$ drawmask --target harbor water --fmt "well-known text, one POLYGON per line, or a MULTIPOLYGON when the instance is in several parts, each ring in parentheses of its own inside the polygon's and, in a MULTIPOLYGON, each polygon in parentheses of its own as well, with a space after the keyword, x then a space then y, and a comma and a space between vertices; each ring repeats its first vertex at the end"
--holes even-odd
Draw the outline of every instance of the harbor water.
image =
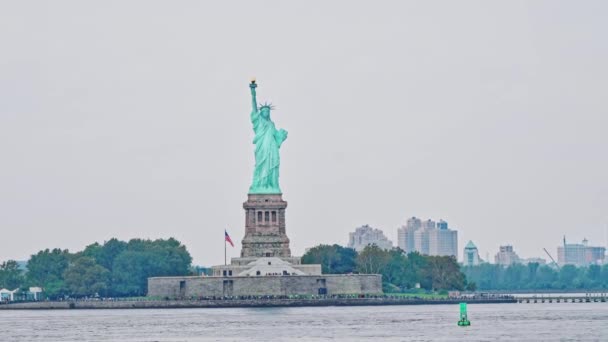
POLYGON ((233 341, 251 341, 286 340, 313 341, 317 340, 352 341, 378 340, 389 341, 608 341, 608 303, 541 303, 535 304, 469 304, 468 309, 469 327, 458 327, 459 305, 430 305, 351 307, 250 308, 246 309, 145 309, 109 310, 42 310, 0 311, 0 341, 233 341))

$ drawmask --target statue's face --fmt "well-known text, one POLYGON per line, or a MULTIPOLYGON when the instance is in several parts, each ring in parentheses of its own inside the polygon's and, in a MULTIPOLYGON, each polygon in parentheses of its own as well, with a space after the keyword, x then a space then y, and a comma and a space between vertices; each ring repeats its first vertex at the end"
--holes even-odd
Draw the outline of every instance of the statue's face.
POLYGON ((268 108, 262 108, 261 111, 260 115, 264 118, 267 119, 270 117, 270 109, 268 108))

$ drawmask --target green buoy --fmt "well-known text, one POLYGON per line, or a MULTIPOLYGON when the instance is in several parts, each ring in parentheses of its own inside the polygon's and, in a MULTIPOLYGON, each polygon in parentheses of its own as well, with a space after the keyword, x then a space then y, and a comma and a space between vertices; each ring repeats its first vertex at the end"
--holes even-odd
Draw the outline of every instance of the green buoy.
POLYGON ((467 314, 467 304, 465 303, 460 303, 460 319, 458 322, 458 326, 470 326, 471 323, 470 322, 468 319, 467 314))

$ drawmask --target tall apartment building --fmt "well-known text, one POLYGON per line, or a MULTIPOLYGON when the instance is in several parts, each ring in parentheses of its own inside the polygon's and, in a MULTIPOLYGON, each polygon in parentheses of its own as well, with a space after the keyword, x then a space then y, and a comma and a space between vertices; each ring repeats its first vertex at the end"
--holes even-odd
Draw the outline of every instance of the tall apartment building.
POLYGON ((353 232, 349 234, 349 240, 348 247, 356 250, 357 251, 362 251, 366 246, 374 244, 383 249, 390 249, 393 247, 393 243, 387 238, 381 230, 372 228, 368 225, 364 225, 359 227, 353 232))
POLYGON ((457 231, 448 228, 448 223, 442 220, 438 222, 430 220, 422 221, 415 217, 408 219, 406 225, 398 228, 398 246, 407 253, 416 251, 421 254, 427 255, 446 256, 457 256, 457 231))
POLYGON ((472 241, 469 241, 465 247, 463 251, 463 262, 464 266, 476 266, 480 264, 481 260, 479 256, 477 247, 475 245, 472 241))
POLYGON ((499 246, 499 252, 495 256, 495 263, 504 266, 508 266, 517 263, 521 263, 521 259, 519 257, 514 251, 512 245, 499 246))
POLYGON ((431 229, 428 230, 429 236, 429 255, 444 256, 457 256, 457 231, 448 229, 446 224, 445 228, 441 228, 431 229))
POLYGON ((398 231, 398 247, 407 253, 415 251, 415 240, 414 235, 416 230, 420 229, 422 224, 420 219, 413 217, 408 219, 406 225, 399 228, 398 231))
POLYGON ((414 232, 414 249, 411 251, 416 251, 421 254, 430 255, 430 247, 429 249, 430 242, 430 238, 428 228, 420 228, 414 232))
POLYGON ((578 266, 586 266, 592 264, 603 264, 605 259, 605 247, 588 246, 588 242, 585 238, 581 244, 566 243, 565 236, 564 239, 564 245, 557 248, 558 256, 558 264, 563 265, 570 264, 578 266))

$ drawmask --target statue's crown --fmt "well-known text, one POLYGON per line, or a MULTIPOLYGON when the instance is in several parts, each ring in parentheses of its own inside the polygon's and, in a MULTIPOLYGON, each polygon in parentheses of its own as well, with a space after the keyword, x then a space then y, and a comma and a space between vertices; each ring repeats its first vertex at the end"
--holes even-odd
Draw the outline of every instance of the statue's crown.
POLYGON ((273 103, 268 103, 264 102, 266 103, 262 103, 260 107, 259 105, 259 110, 261 110, 265 108, 269 110, 273 110, 276 108, 271 104, 273 103))

